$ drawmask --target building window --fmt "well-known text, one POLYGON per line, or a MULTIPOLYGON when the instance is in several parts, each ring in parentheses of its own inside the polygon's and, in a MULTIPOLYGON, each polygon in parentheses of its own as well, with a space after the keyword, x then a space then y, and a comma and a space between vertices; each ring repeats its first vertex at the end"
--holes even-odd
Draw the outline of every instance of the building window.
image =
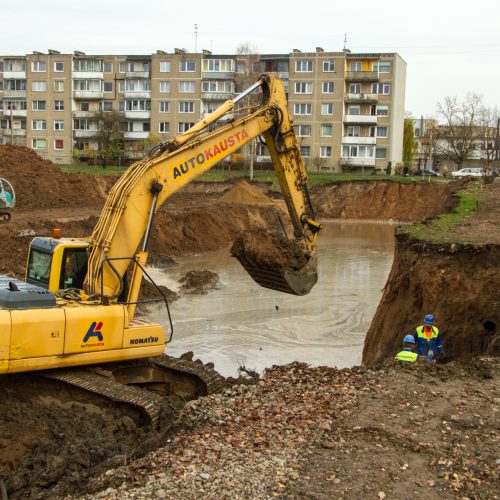
POLYGON ((35 149, 39 150, 43 150, 47 149, 47 140, 45 139, 32 139, 32 148, 35 149))
POLYGON ((32 101, 32 110, 35 111, 46 111, 46 101, 32 101))
POLYGON ((101 80, 95 79, 91 79, 87 80, 83 79, 74 79, 73 82, 73 91, 85 91, 100 92, 102 89, 102 84, 101 80))
POLYGON ((180 81, 179 84, 179 93, 194 93, 195 91, 195 82, 187 81, 180 81))
POLYGON ((54 92, 63 92, 64 90, 64 81, 59 80, 55 80, 57 81, 54 81, 53 86, 54 92))
POLYGON ((168 133, 169 131, 169 122, 159 122, 159 132, 162 133, 168 133))
POLYGON ((321 106, 321 115, 332 115, 333 113, 333 103, 322 103, 321 106))
POLYGON ((373 83, 372 86, 372 93, 374 93, 380 95, 388 95, 390 94, 391 86, 389 83, 373 83))
POLYGON ((295 85, 295 93, 298 94, 312 94, 313 88, 313 84, 310 82, 296 82, 295 85))
POLYGON ((113 110, 113 105, 112 101, 104 101, 103 103, 102 110, 105 112, 109 112, 113 110))
POLYGON ((62 100, 55 100, 54 103, 54 110, 57 111, 63 111, 64 109, 64 101, 62 100))
POLYGON ((226 80, 215 80, 211 81, 202 81, 202 92, 213 92, 230 93, 234 92, 234 86, 233 82, 226 80))
POLYGON ((45 92, 46 90, 46 82, 44 81, 33 81, 32 84, 32 91, 37 92, 45 92))
POLYGON ((187 122, 179 122, 178 127, 178 132, 181 133, 185 132, 195 125, 193 124, 195 123, 187 122))
POLYGON ((323 61, 323 71, 326 72, 334 72, 335 70, 335 61, 333 60, 327 60, 323 61))
POLYGON ((350 146, 343 146, 343 152, 342 156, 347 158, 351 157, 368 158, 374 158, 374 146, 363 146, 354 145, 350 146))
POLYGON ((194 61, 181 61, 179 64, 179 72, 194 72, 196 69, 196 62, 194 61))
POLYGON ((326 94, 326 93, 330 94, 334 92, 334 82, 323 82, 322 85, 322 93, 326 94))
POLYGON ((308 103, 298 103, 294 104, 294 114, 297 115, 311 115, 312 113, 312 104, 308 103))
POLYGON ((234 60, 230 59, 206 59, 202 61, 202 67, 204 72, 234 72, 234 60))
POLYGON ((349 86, 349 93, 354 94, 360 94, 361 92, 361 84, 359 83, 351 83, 349 86))
POLYGON ((31 66, 32 72, 46 72, 46 62, 40 61, 35 61, 31 63, 31 66))
POLYGON ((350 105, 348 108, 348 115, 360 115, 360 106, 358 105, 350 105))
POLYGON ((389 110, 388 106, 376 106, 375 112, 376 114, 376 116, 388 116, 389 112, 389 110))
POLYGON ((102 72, 102 61, 98 60, 88 59, 73 59, 73 72, 102 72))
POLYGON ((159 112, 162 113, 168 113, 169 111, 169 102, 167 101, 160 101, 159 106, 159 112))
POLYGON ((310 157, 311 155, 311 147, 309 146, 300 146, 300 150, 301 156, 306 157, 310 157))
POLYGON ((332 124, 322 124, 320 133, 321 137, 331 137, 333 134, 333 128, 332 124))
POLYGON ((32 120, 32 130, 46 130, 46 120, 32 120))
POLYGON ((113 90, 113 82, 106 82, 106 80, 103 84, 103 88, 104 92, 112 92, 113 90))
POLYGON ((311 60, 297 60, 295 65, 296 71, 297 72, 312 72, 313 70, 313 65, 311 60))
POLYGON ((321 146, 320 149, 320 157, 323 158, 331 158, 332 156, 332 147, 330 146, 321 146))
POLYGON ((372 66, 372 70, 374 71, 378 71, 380 73, 391 73, 391 63, 387 61, 383 61, 385 62, 379 61, 381 62, 374 62, 372 66))
POLYGON ((57 61, 55 62, 54 63, 54 72, 63 72, 64 70, 64 62, 62 61, 57 61))
POLYGON ((387 138, 388 136, 388 127, 376 127, 376 137, 383 138, 387 138))
POLYGON ((113 64, 110 62, 104 62, 103 65, 103 71, 106 73, 112 73, 113 71, 113 64))
POLYGON ((129 99, 125 101, 125 111, 150 111, 151 109, 151 101, 147 99, 129 99))
POLYGON ((297 125, 296 128, 296 135, 299 137, 307 137, 311 136, 311 125, 297 125))
POLYGON ((169 81, 160 81, 160 92, 163 93, 169 93, 171 90, 171 85, 169 81))
POLYGON ((194 113, 195 109, 195 103, 193 102, 189 102, 185 101, 187 102, 180 102, 179 105, 179 112, 182 113, 194 113))
POLYGON ((359 137, 360 135, 360 127, 358 126, 349 126, 348 129, 348 136, 351 137, 359 137))
POLYGON ((386 148, 376 148, 375 151, 375 158, 378 159, 386 159, 387 157, 387 152, 386 148))
POLYGON ((61 139, 56 139, 54 142, 54 149, 57 150, 63 150, 64 148, 64 141, 61 139))
POLYGON ((88 112, 89 110, 89 103, 87 102, 81 102, 80 105, 80 111, 88 112))
POLYGON ((350 64, 350 71, 354 72, 358 72, 362 71, 362 65, 360 61, 352 61, 350 64))
POLYGON ((151 126, 150 127, 150 122, 143 122, 142 125, 143 132, 150 132, 151 126))
POLYGON ((171 70, 171 62, 169 61, 160 61, 160 72, 170 72, 171 70))

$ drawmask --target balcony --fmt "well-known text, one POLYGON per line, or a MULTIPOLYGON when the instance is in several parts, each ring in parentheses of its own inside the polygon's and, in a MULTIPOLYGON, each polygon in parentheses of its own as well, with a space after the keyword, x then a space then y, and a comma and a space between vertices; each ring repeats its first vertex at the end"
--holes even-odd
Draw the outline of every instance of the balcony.
POLYGON ((99 112, 97 111, 82 111, 78 110, 73 112, 73 117, 76 118, 94 118, 98 116, 99 112))
POLYGON ((104 95, 103 91, 86 91, 74 90, 73 93, 73 98, 76 99, 94 100, 99 99, 103 99, 104 95))
POLYGON ((27 94, 26 90, 9 90, 5 89, 3 93, 3 98, 4 100, 15 99, 21 100, 22 99, 26 100, 27 94))
POLYGON ((151 132, 139 131, 135 131, 131 132, 125 132, 124 135, 124 139, 129 140, 138 140, 147 139, 150 133, 151 132))
POLYGON ((0 136, 3 131, 3 136, 6 137, 26 137, 26 129, 1 129, 0 132, 0 136))
POLYGON ((347 124, 368 124, 373 125, 377 124, 377 116, 367 115, 345 115, 343 119, 344 123, 347 124))
POLYGON ((342 138, 342 144, 349 145, 376 145, 376 138, 374 137, 350 137, 346 136, 342 138))
POLYGON ((3 74, 3 79, 26 79, 26 71, 4 71, 3 74))
POLYGON ((375 158, 357 157, 342 157, 340 160, 340 166, 359 167, 375 167, 375 158))
POLYGON ((206 79, 217 80, 231 80, 231 82, 234 78, 235 72, 203 72, 202 74, 202 78, 206 79))
POLYGON ((74 135, 74 138, 92 138, 96 137, 99 133, 99 131, 97 130, 75 130, 73 131, 74 135))
POLYGON ((151 116, 151 111, 125 111, 125 118, 135 120, 133 119, 150 120, 151 116))
POLYGON ((369 81, 371 82, 379 80, 379 73, 376 71, 347 71, 345 78, 348 81, 369 81))
POLYGON ((217 100, 224 102, 227 100, 232 99, 235 95, 234 93, 228 92, 202 92, 202 100, 206 101, 210 101, 217 100))
POLYGON ((125 78, 128 79, 149 79, 150 77, 150 72, 148 71, 133 71, 131 72, 126 72, 125 74, 125 78))
POLYGON ((345 101, 351 103, 374 103, 378 102, 378 95, 376 94, 366 93, 354 94, 348 93, 345 98, 345 101))
POLYGON ((91 79, 89 80, 103 79, 104 77, 104 73, 102 72, 82 71, 82 72, 73 71, 72 76, 75 79, 84 79, 86 80, 91 79))
POLYGON ((146 91, 142 90, 144 91, 126 91, 123 96, 127 99, 141 99, 139 98, 146 99, 151 99, 151 91, 146 91))
POLYGON ((11 110, 5 109, 4 108, 3 113, 4 118, 17 117, 27 117, 27 110, 11 110))

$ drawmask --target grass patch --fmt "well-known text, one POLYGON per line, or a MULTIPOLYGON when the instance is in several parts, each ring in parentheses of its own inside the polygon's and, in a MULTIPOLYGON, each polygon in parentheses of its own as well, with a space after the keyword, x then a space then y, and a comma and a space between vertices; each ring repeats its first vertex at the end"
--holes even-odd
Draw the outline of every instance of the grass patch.
POLYGON ((464 191, 456 193, 460 200, 457 206, 452 212, 444 213, 429 221, 408 226, 403 226, 398 229, 398 233, 405 233, 416 239, 427 241, 449 243, 456 241, 456 235, 452 229, 465 221, 477 212, 478 200, 477 196, 465 193, 464 191))

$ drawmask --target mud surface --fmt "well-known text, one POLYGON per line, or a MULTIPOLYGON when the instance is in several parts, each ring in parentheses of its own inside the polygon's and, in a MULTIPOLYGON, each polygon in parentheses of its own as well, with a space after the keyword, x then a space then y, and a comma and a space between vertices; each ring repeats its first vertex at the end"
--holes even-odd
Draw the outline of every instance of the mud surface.
MULTIPOLYGON (((347 498, 392 496, 404 499, 408 483, 412 498, 492 498, 498 491, 492 446, 498 445, 498 403, 494 391, 498 384, 498 368, 487 361, 469 368, 458 365, 411 370, 385 369, 380 371, 315 369, 299 366, 276 368, 245 397, 246 389, 203 400, 186 409, 178 427, 152 431, 135 411, 31 375, 0 377, 0 471, 10 498, 56 498, 89 492, 89 499, 108 487, 118 488, 100 497, 125 498, 133 493, 135 497, 150 498, 160 490, 174 498, 220 498, 225 488, 227 498, 268 498, 274 495, 295 498, 331 498, 332 490, 347 498), (157 454, 137 462, 131 460, 157 448, 157 454), (206 451, 206 466, 196 460, 202 450, 206 451), (89 482, 110 467, 117 470, 89 482)), ((486 245, 434 247, 401 240, 385 296, 367 337, 366 360, 373 364, 395 350, 398 338, 421 321, 422 313, 434 311, 453 354, 465 352, 472 333, 478 332, 477 346, 485 341, 484 326, 498 328, 498 246, 486 245)), ((0 145, 0 175, 13 183, 18 199, 11 221, 0 225, 0 273, 23 277, 29 241, 33 235, 48 236, 56 225, 67 236, 90 236, 109 188, 109 181, 79 174, 64 174, 28 149, 0 145)), ((164 204, 156 217, 150 249, 154 257, 171 259, 226 247, 249 228, 271 232, 279 228, 278 215, 282 213, 282 203, 265 201, 246 187, 234 181, 228 185, 193 185, 164 204)), ((364 181, 315 188, 312 200, 320 217, 420 219, 432 216, 457 202, 450 196, 460 184, 397 183, 364 181)), ((457 230, 459 235, 498 234, 498 195, 485 198, 477 219, 457 230)))
POLYGON ((219 277, 217 273, 207 270, 198 269, 187 272, 185 276, 180 279, 180 282, 182 286, 180 292, 187 294, 205 294, 214 289, 218 288, 219 282, 219 277))

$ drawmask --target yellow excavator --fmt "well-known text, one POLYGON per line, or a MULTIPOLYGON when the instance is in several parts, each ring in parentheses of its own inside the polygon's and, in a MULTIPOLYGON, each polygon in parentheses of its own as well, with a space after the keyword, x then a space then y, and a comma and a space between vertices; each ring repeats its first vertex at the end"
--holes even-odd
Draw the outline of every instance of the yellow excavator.
POLYGON ((147 249, 155 213, 170 196, 251 140, 263 135, 271 156, 293 226, 294 240, 303 251, 305 264, 299 269, 285 266, 267 268, 254 259, 239 259, 253 278, 262 286, 298 295, 307 294, 317 281, 316 262, 316 238, 322 226, 315 220, 307 189, 307 175, 287 108, 286 94, 282 82, 274 76, 262 75, 258 82, 213 112, 186 132, 156 146, 144 160, 132 164, 111 189, 92 235, 87 239, 62 237, 56 230, 52 237, 35 237, 30 245, 25 281, 0 275, 0 374, 40 371, 45 376, 140 407, 153 421, 159 417, 153 395, 145 396, 142 386, 164 384, 165 391, 193 397, 215 391, 223 384, 215 371, 198 364, 164 355, 168 335, 163 326, 136 317, 136 308, 147 261, 147 249), (235 105, 250 93, 261 90, 262 104, 246 109, 246 114, 220 122, 222 118, 235 110, 235 105))

